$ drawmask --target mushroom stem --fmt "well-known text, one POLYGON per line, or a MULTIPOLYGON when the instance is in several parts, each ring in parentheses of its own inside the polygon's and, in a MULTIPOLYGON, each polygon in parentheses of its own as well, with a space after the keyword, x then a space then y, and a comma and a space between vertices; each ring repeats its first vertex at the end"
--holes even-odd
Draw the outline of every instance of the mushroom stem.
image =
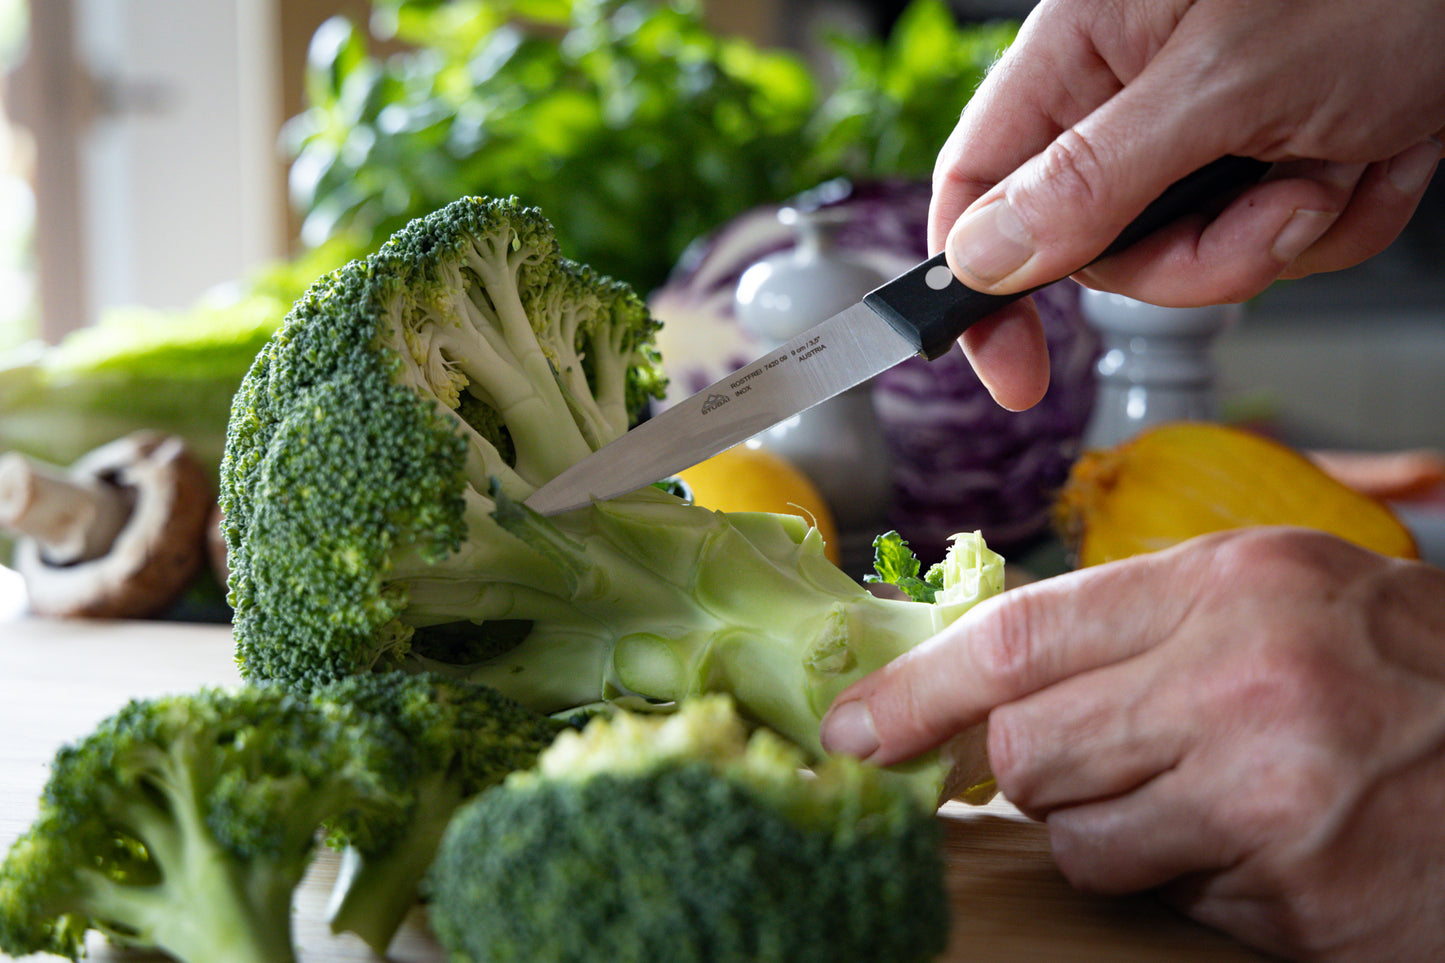
POLYGON ((59 469, 38 463, 17 452, 0 455, 0 528, 35 540, 47 562, 54 565, 67 565, 96 559, 106 554, 131 515, 135 498, 126 489, 95 478, 76 478, 59 469))

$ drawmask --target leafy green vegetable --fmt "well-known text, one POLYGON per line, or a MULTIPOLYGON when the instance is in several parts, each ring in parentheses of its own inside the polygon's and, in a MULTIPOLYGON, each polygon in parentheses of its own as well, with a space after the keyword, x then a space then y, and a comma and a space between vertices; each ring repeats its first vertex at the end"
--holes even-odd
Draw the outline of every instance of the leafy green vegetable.
POLYGON ((875 552, 875 573, 864 575, 865 582, 894 585, 915 601, 932 604, 935 600, 937 592, 942 586, 942 567, 937 565, 931 567, 927 578, 919 578, 920 561, 896 531, 891 531, 875 538, 873 545, 875 552))
POLYGON ((465 194, 513 195, 555 213, 566 247, 600 271, 647 288, 659 283, 686 243, 760 199, 784 197, 799 187, 796 171, 806 166, 806 146, 796 138, 816 98, 815 81, 799 59, 712 34, 692 4, 577 3, 394 3, 388 6, 394 29, 419 50, 385 59, 373 54, 362 31, 344 20, 330 20, 314 38, 307 77, 308 109, 288 125, 296 157, 291 174, 292 195, 305 215, 303 239, 312 243, 340 232, 359 232, 373 248, 406 222, 465 194))
POLYGON ((181 436, 213 476, 219 467, 232 397, 259 350, 275 332, 292 303, 318 275, 346 261, 353 252, 343 241, 336 241, 292 261, 269 266, 227 292, 219 291, 180 311, 118 307, 94 325, 77 330, 54 347, 30 343, 0 355, 0 451, 16 451, 65 467, 92 449, 143 428, 181 436))
POLYGON ((837 70, 817 71, 799 54, 713 34, 694 0, 382 0, 372 26, 384 39, 404 41, 408 52, 382 57, 362 29, 343 19, 328 21, 314 38, 308 62, 306 110, 288 125, 293 201, 305 215, 303 237, 309 244, 346 232, 372 250, 403 224, 465 194, 516 195, 551 213, 564 246, 579 259, 646 292, 659 285, 689 242, 756 205, 778 201, 833 177, 926 176, 939 147, 988 65, 1013 36, 1013 25, 959 26, 942 0, 914 0, 888 40, 836 37, 837 70))
POLYGON ((811 169, 858 178, 888 176, 929 179, 938 152, 984 75, 1018 33, 1013 21, 960 24, 944 0, 913 0, 904 10, 887 38, 832 36, 830 44, 838 61, 836 87, 822 100, 808 125, 811 169))

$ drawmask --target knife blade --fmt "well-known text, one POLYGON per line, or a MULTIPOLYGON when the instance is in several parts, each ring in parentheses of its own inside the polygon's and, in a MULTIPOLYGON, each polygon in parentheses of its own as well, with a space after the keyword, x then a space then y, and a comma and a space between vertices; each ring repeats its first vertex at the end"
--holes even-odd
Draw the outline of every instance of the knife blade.
MULTIPOLYGON (((946 353, 970 325, 1039 288, 1006 295, 992 295, 974 291, 957 280, 940 252, 870 292, 863 299, 684 400, 664 410, 555 476, 525 499, 526 506, 544 515, 558 514, 639 489, 700 462, 857 385, 913 356, 932 360, 946 353)), ((1271 165, 1251 158, 1227 156, 1208 164, 1172 185, 1120 233, 1099 257, 1114 254, 1186 214, 1196 212, 1259 180, 1271 165)))

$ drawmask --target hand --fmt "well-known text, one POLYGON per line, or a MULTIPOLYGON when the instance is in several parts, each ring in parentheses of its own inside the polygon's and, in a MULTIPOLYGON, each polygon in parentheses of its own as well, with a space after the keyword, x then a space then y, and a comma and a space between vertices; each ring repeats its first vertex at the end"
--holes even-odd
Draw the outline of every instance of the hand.
POLYGON ((1295 529, 1257 529, 1200 538, 1171 549, 1013 589, 977 607, 936 638, 844 691, 823 722, 824 745, 887 764, 911 757, 986 719, 990 761, 1003 794, 1025 813, 1046 823, 1056 859, 1067 878, 1082 890, 1118 893, 1156 888, 1190 915, 1269 951, 1309 960, 1435 960, 1445 954, 1445 685, 1445 569, 1377 556, 1329 536, 1295 529))
MULTIPOLYGON (((1212 217, 1189 220, 1077 275, 1086 284, 1165 305, 1232 304, 1257 294, 1276 278, 1344 268, 1376 254, 1398 235, 1417 206, 1440 156, 1445 102, 1445 6, 1437 0, 1401 0, 1384 9, 1360 0, 1194 0, 1044 0, 968 106, 936 162, 929 244, 947 251, 956 274, 969 286, 995 293, 1018 291, 1070 274, 1099 254, 1119 231, 1169 184, 1223 154, 1240 154, 1277 162, 1275 173, 1212 217)), ((1036 402, 1048 384, 1037 315, 1023 302, 965 336, 964 345, 984 381, 1005 407, 1024 408, 1036 402)))

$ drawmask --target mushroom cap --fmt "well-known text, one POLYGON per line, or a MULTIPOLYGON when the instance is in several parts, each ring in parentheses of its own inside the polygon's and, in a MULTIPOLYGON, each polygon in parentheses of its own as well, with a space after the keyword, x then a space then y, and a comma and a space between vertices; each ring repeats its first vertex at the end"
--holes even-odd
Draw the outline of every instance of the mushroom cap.
POLYGON ((63 565, 49 564, 35 540, 25 539, 17 546, 15 566, 25 579, 32 613, 43 616, 111 618, 141 618, 153 616, 175 602, 206 562, 206 530, 214 498, 208 477, 180 437, 145 431, 128 435, 82 456, 68 473, 78 479, 99 481, 128 489, 135 495, 132 511, 107 553, 92 560, 63 565))

